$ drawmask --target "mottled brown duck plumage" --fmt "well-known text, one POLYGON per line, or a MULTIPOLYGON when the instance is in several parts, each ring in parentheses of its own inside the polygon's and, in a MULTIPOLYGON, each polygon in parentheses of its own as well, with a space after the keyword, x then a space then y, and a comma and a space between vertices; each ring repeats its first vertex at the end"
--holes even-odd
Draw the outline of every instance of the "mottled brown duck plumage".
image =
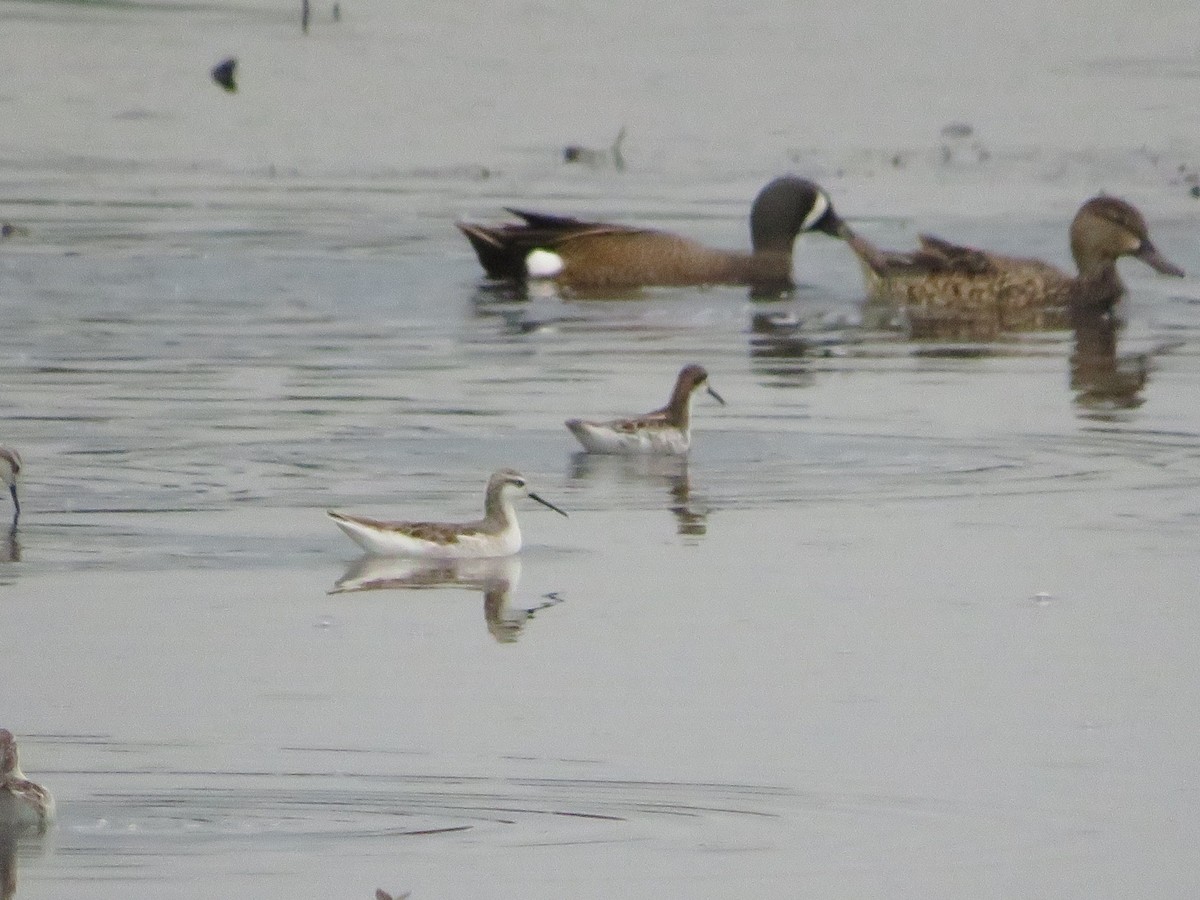
POLYGON ((1074 277, 1041 260, 996 254, 922 235, 917 250, 907 253, 881 250, 859 235, 847 231, 846 239, 862 264, 870 299, 904 309, 915 336, 954 337, 988 339, 1001 333, 1067 327, 1070 309, 1109 312, 1125 291, 1115 265, 1122 255, 1137 258, 1161 273, 1180 277, 1185 273, 1162 256, 1150 240, 1145 220, 1131 204, 1113 197, 1101 196, 1088 200, 1077 213, 1070 228, 1071 248, 1078 272, 1074 277))

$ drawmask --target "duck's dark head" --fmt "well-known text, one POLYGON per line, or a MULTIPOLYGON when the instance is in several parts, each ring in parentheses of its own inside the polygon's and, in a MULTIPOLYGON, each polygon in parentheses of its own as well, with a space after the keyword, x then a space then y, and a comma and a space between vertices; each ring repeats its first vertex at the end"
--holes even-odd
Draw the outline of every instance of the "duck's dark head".
POLYGON ((772 251, 790 253, 792 244, 799 234, 806 231, 819 231, 834 237, 844 237, 845 225, 836 213, 827 194, 814 182, 794 176, 783 176, 773 180, 761 190, 753 203, 750 216, 752 244, 755 252, 772 251))
POLYGON ((1088 200, 1080 209, 1071 225, 1070 236, 1072 253, 1081 274, 1085 276, 1114 263, 1121 256, 1135 257, 1161 273, 1182 278, 1185 273, 1159 253, 1149 238, 1147 225, 1141 213, 1129 203, 1121 199, 1102 195, 1088 200))

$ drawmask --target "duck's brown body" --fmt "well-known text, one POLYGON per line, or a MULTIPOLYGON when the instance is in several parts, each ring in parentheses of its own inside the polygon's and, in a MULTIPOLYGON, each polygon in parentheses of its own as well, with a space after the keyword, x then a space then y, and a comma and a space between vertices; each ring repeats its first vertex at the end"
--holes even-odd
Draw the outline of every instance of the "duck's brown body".
POLYGON ((579 288, 623 288, 657 285, 739 284, 792 287, 792 249, 795 238, 804 231, 815 230, 840 237, 841 224, 823 191, 811 182, 786 175, 771 182, 761 190, 751 209, 752 252, 718 250, 669 232, 582 220, 510 208, 509 212, 524 221, 493 227, 459 222, 489 277, 522 280, 527 277, 526 259, 535 250, 550 251, 562 260, 557 282, 579 288))
POLYGON ((1006 256, 953 244, 930 236, 921 236, 919 249, 907 254, 880 250, 856 233, 846 237, 862 266, 870 299, 904 309, 915 336, 990 338, 1002 333, 1067 327, 1070 310, 1110 311, 1125 292, 1115 265, 1120 256, 1134 256, 1164 274, 1183 276, 1183 272, 1160 255, 1150 241, 1144 219, 1133 206, 1119 199, 1101 196, 1084 203, 1071 225, 1071 247, 1079 273, 1074 277, 1041 260, 1006 256))

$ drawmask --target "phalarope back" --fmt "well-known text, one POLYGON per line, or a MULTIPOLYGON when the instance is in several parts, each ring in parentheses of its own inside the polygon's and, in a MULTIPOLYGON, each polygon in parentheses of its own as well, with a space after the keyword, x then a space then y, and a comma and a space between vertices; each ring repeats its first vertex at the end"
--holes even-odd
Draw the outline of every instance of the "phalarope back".
POLYGON ((456 559, 494 557, 515 554, 522 548, 522 538, 512 501, 513 496, 526 496, 564 516, 565 512, 528 489, 524 476, 512 469, 500 469, 490 476, 486 490, 484 516, 481 520, 465 523, 411 522, 388 522, 329 511, 328 515, 356 543, 369 553, 381 556, 407 556, 429 558, 456 559))
POLYGON ((20 507, 17 486, 22 464, 21 457, 17 451, 9 448, 0 447, 0 480, 8 489, 14 505, 14 514, 12 522, 13 529, 17 526, 20 513, 20 507))
POLYGON ((19 766, 17 745, 13 734, 6 729, 0 729, 0 832, 11 831, 35 830, 43 834, 54 819, 56 808, 54 799, 48 790, 26 778, 19 766))
POLYGON ((988 337, 1000 332, 1064 327, 1069 312, 1109 312, 1125 291, 1115 265, 1121 256, 1135 257, 1160 273, 1180 277, 1185 273, 1159 253, 1150 240, 1144 217, 1130 203, 1114 197, 1097 196, 1082 204, 1070 227, 1070 247, 1079 273, 1074 278, 1042 260, 1006 256, 951 243, 928 235, 920 236, 920 248, 910 253, 883 251, 847 229, 846 239, 858 257, 866 279, 868 292, 872 298, 903 307, 915 324, 913 328, 943 337, 960 330, 964 336, 988 337))
POLYGON ((843 226, 824 191, 812 181, 785 175, 768 183, 757 196, 750 211, 752 253, 718 250, 674 234, 658 230, 596 222, 512 208, 507 210, 524 221, 495 227, 459 222, 458 227, 467 237, 489 277, 522 280, 531 275, 556 278, 561 284, 581 288, 614 288, 658 285, 747 284, 762 288, 792 288, 792 245, 801 232, 816 231, 841 238, 843 226), (535 260, 537 272, 530 273, 528 259, 533 251, 543 251, 535 260), (545 255, 555 255, 559 262, 551 264, 545 255))
POLYGON ((689 364, 680 371, 668 403, 661 409, 636 417, 606 421, 567 420, 565 424, 588 452, 618 454, 683 454, 689 450, 691 441, 690 425, 692 400, 696 391, 701 387, 722 405, 726 403, 708 383, 708 374, 702 366, 689 364))

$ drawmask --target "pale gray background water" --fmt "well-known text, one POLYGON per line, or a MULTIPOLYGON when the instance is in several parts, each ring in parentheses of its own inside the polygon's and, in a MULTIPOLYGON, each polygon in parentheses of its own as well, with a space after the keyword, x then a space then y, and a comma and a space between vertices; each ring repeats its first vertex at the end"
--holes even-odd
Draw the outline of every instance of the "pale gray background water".
POLYGON ((23 527, 0 567, 0 724, 20 735, 26 770, 57 793, 62 821, 49 839, 20 847, 18 898, 364 897, 380 885, 424 898, 1194 897, 1200 889, 1195 736, 1200 728, 1196 552, 1200 523, 1200 202, 1187 193, 1200 160, 1200 65, 1192 0, 1143 4, 710 4, 346 3, 336 26, 322 3, 306 39, 293 5, 0 2, 0 216, 29 232, 0 243, 0 439, 26 456, 23 527), (765 180, 787 170, 819 179, 853 224, 888 246, 907 247, 921 230, 1069 264, 1065 227, 1082 199, 1104 189, 1137 203, 1163 253, 1194 275, 1171 282, 1131 262, 1116 372, 1082 379, 1127 386, 1097 401, 1071 375, 1072 336, 1056 332, 990 346, 919 344, 862 322, 860 276, 845 247, 818 235, 801 241, 793 300, 753 305, 740 289, 654 291, 629 301, 582 302, 485 289, 455 218, 497 219, 511 203, 671 227, 719 245, 743 246, 749 200, 765 180), (487 472, 514 464, 572 517, 522 508, 528 546, 518 563, 442 577, 393 564, 367 570, 322 513, 328 506, 391 515, 474 516, 487 472), (642 411, 662 402, 678 366, 701 361, 730 405, 700 400, 690 463, 578 459, 562 418, 642 411), (604 147, 624 124, 627 171, 562 165, 563 144, 604 147), (241 91, 224 95, 206 73, 224 54, 239 56, 241 91), (966 140, 940 137, 951 121, 975 126, 966 140))

